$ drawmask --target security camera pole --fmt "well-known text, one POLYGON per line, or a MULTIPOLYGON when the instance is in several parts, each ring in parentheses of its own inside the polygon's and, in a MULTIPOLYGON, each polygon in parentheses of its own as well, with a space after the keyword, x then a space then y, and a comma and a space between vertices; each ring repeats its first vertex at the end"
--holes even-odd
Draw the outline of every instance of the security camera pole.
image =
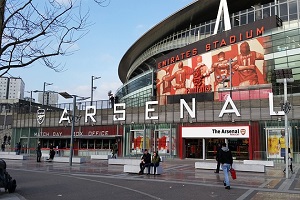
POLYGON ((98 87, 94 87, 94 83, 93 85, 94 80, 102 78, 100 77, 92 76, 91 81, 91 101, 90 105, 92 106, 93 102, 93 91, 98 87))
MULTIPOLYGON (((68 99, 73 98, 73 112, 71 118, 72 127, 71 125, 70 145, 70 150, 69 165, 72 166, 73 150, 74 133, 75 126, 75 122, 76 114, 75 116, 76 106, 76 97, 79 97, 76 95, 70 95, 69 93, 65 92, 60 92, 59 94, 65 98, 68 99)), ((85 100, 89 98, 90 97, 81 97, 80 100, 85 100)))
POLYGON ((289 142, 288 123, 288 116, 287 116, 291 108, 291 107, 287 99, 287 83, 290 82, 294 82, 294 80, 292 77, 292 70, 288 68, 286 69, 277 69, 275 70, 276 80, 277 83, 283 83, 284 85, 284 104, 283 108, 285 115, 285 161, 286 175, 286 179, 290 178, 289 177, 289 173, 288 166, 289 168, 288 161, 288 154, 289 142))

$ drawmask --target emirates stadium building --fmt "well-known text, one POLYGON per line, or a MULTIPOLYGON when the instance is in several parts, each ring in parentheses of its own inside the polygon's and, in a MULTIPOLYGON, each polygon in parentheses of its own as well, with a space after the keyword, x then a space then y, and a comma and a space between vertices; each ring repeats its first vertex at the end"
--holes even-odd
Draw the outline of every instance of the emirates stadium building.
POLYGON ((73 138, 70 138, 70 130, 74 135, 73 155, 78 156, 87 156, 95 154, 109 154, 113 144, 118 143, 118 156, 137 157, 147 148, 150 153, 157 151, 161 156, 182 158, 215 159, 218 143, 227 143, 237 160, 273 160, 282 163, 289 147, 295 162, 300 162, 300 140, 299 136, 300 116, 300 90, 299 86, 300 76, 300 36, 299 31, 300 0, 197 0, 160 22, 142 36, 130 47, 121 60, 118 69, 119 77, 123 84, 115 93, 115 102, 97 101, 73 105, 74 107, 61 105, 55 109, 48 107, 37 110, 30 103, 30 111, 24 109, 24 103, 13 107, 19 109, 13 118, 13 143, 20 142, 26 147, 35 149, 38 140, 46 150, 53 144, 62 150, 64 156, 70 155, 73 138), (68 112, 73 109, 78 115, 70 117, 68 112))
POLYGON ((285 146, 278 141, 285 131, 284 116, 276 114, 284 109, 288 110, 288 138, 295 156, 299 150, 298 124, 299 120, 298 100, 300 75, 299 26, 300 0, 247 0, 243 1, 227 0, 231 29, 226 30, 225 19, 223 14, 217 22, 218 12, 220 8, 220 0, 198 0, 185 7, 157 24, 136 41, 127 51, 120 62, 118 72, 123 85, 116 93, 120 102, 124 102, 127 107, 136 107, 143 110, 147 101, 158 101, 152 114, 158 116, 153 120, 143 116, 135 118, 126 116, 127 123, 133 122, 127 132, 128 153, 145 148, 153 150, 158 150, 160 154, 169 154, 183 158, 187 157, 204 159, 213 158, 216 152, 216 144, 226 141, 239 159, 282 159, 281 149, 285 146), (220 112, 228 94, 241 114, 228 113, 221 116, 220 112), (288 100, 284 102, 284 84, 277 80, 281 78, 279 73, 288 74, 286 78, 293 78, 293 82, 286 83, 288 100), (187 102, 188 108, 195 109, 191 116, 179 101, 187 102), (273 94, 274 103, 270 105, 269 94, 273 94), (275 115, 271 114, 270 109, 275 111, 275 115), (215 33, 216 21, 218 25, 215 33), (246 134, 236 133, 240 131, 246 134))

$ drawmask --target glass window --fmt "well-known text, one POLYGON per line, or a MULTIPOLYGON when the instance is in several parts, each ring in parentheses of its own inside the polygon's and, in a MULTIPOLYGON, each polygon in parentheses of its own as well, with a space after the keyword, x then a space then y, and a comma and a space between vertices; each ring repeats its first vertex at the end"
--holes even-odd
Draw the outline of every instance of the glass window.
POLYGON ((264 8, 263 11, 263 18, 266 18, 270 16, 270 7, 266 7, 268 8, 264 8))
POLYGON ((283 17, 288 15, 287 4, 288 3, 281 3, 283 4, 279 4, 279 11, 280 17, 282 20, 283 17))
POLYGON ((289 5, 289 20, 294 20, 298 19, 297 8, 297 1, 290 1, 288 7, 289 5))
POLYGON ((88 149, 94 149, 94 140, 90 139, 89 141, 88 139, 88 149))
POLYGON ((83 149, 87 149, 87 140, 85 139, 81 139, 80 142, 80 148, 83 149))
POLYGON ((248 24, 247 23, 247 16, 248 15, 245 14, 241 15, 241 21, 240 25, 248 24))
POLYGON ((205 33, 208 34, 210 33, 210 24, 207 24, 205 29, 205 33))
POLYGON ((288 62, 297 61, 299 61, 300 59, 300 54, 296 55, 290 56, 288 58, 288 62))
POLYGON ((98 149, 102 149, 102 140, 98 139, 96 140, 95 141, 95 148, 98 149))
POLYGON ((289 62, 288 65, 291 69, 292 68, 299 67, 299 63, 298 62, 300 61, 295 61, 297 62, 289 62))
POLYGON ((103 140, 103 149, 109 149, 109 140, 103 140))
POLYGON ((283 63, 287 63, 287 57, 281 57, 283 58, 278 58, 274 59, 276 65, 283 63))
POLYGON ((293 1, 289 2, 289 12, 290 16, 292 14, 297 14, 297 2, 296 1, 293 1))
POLYGON ((254 12, 249 12, 248 15, 248 23, 250 23, 254 22, 254 12))

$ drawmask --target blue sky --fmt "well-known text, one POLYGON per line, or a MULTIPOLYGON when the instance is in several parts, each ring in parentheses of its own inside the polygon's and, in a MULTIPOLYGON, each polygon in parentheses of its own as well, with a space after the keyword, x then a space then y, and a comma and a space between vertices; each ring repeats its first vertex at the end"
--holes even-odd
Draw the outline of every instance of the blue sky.
MULTIPOLYGON (((63 64, 65 69, 63 72, 56 72, 42 65, 38 62, 26 68, 20 69, 16 69, 9 71, 10 75, 22 78, 25 83, 25 91, 43 90, 43 82, 52 83, 54 84, 46 87, 46 90, 51 90, 59 92, 65 91, 71 94, 75 94, 79 96, 89 97, 91 92, 91 76, 101 76, 101 79, 94 80, 94 84, 97 88, 94 92, 94 100, 99 100, 108 99, 107 93, 109 90, 116 91, 122 84, 118 76, 118 67, 120 60, 133 43, 152 27, 172 14, 195 0, 111 0, 110 4, 106 7, 97 6, 92 0, 84 0, 85 5, 85 9, 90 9, 89 18, 89 22, 93 24, 88 28, 89 32, 86 36, 76 43, 78 50, 72 55, 64 57, 57 57, 53 59, 63 64)), ((59 96, 59 102, 69 102, 59 96)), ((33 97, 37 99, 37 95, 33 93, 33 97)), ((31 96, 28 92, 24 96, 31 96)))

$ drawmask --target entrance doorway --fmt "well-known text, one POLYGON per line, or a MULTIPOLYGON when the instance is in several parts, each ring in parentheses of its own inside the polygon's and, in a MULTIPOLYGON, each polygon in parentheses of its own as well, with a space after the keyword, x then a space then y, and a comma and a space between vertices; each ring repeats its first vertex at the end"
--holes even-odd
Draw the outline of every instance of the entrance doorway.
POLYGON ((228 139, 228 146, 232 153, 233 157, 237 158, 235 159, 238 160, 248 160, 249 158, 249 154, 248 147, 249 147, 248 143, 248 139, 237 139, 233 138, 235 139, 228 139))
POLYGON ((215 159, 217 152, 218 144, 221 144, 225 142, 225 139, 213 138, 209 139, 205 139, 206 148, 205 146, 206 154, 206 159, 215 159))
POLYGON ((203 157, 203 144, 202 139, 186 139, 185 142, 185 157, 188 158, 198 158, 202 159, 203 157))

